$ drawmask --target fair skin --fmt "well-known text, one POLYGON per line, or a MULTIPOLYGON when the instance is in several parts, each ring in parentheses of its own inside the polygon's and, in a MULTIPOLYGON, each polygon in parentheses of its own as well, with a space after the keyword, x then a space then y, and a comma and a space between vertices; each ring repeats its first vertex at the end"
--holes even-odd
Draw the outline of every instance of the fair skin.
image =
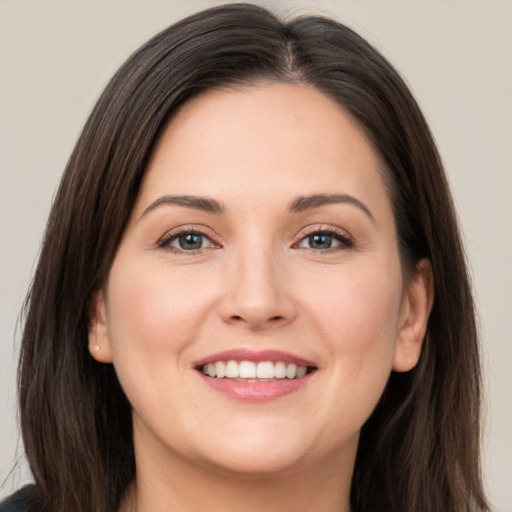
POLYGON ((426 260, 407 278, 402 274, 392 209, 378 157, 357 124, 336 102, 308 86, 264 83, 257 86, 207 92, 185 104, 172 119, 158 142, 147 169, 142 187, 104 288, 96 293, 90 330, 90 350, 97 361, 113 364, 132 407, 137 477, 123 506, 126 510, 167 511, 349 511, 349 492, 360 429, 379 400, 391 370, 408 371, 417 363, 432 301, 431 271, 426 260), (291 378, 228 378, 209 374, 203 363, 226 363, 229 359, 278 364, 296 362, 308 373, 291 378))

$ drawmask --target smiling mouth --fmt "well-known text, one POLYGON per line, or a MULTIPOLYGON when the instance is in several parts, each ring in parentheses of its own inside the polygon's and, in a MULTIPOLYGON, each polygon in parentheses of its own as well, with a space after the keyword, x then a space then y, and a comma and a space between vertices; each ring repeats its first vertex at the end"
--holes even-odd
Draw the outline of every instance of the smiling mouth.
POLYGON ((252 361, 245 360, 237 361, 232 359, 227 361, 218 361, 198 366, 197 370, 204 374, 205 376, 218 379, 230 379, 241 382, 273 382, 281 380, 294 380, 303 378, 317 369, 312 366, 300 366, 293 363, 286 363, 282 361, 263 361, 256 363, 252 361))

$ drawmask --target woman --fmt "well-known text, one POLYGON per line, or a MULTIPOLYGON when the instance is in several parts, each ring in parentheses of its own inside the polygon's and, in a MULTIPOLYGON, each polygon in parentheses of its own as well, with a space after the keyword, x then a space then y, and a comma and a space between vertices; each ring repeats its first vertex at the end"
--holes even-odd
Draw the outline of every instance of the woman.
POLYGON ((227 5, 196 14, 160 33, 140 49, 118 71, 96 105, 73 152, 54 203, 26 312, 20 371, 20 415, 24 442, 35 485, 13 499, 29 510, 61 511, 202 510, 442 511, 489 510, 482 488, 479 464, 479 356, 472 301, 454 211, 442 167, 427 125, 407 87, 385 59, 351 30, 329 19, 310 17, 283 22, 264 9, 249 5, 227 5))

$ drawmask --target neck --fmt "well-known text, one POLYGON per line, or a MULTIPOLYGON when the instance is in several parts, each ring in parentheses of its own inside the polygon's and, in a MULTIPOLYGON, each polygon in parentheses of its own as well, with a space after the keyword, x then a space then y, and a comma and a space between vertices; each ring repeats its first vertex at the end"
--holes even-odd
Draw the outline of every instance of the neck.
POLYGON ((141 454, 137 458, 137 476, 123 502, 120 512, 166 512, 170 510, 179 510, 185 512, 232 512, 242 510, 246 512, 308 512, 313 509, 325 512, 350 512, 350 484, 357 445, 357 440, 354 444, 353 455, 347 464, 339 463, 339 454, 330 455, 332 460, 323 459, 317 464, 302 463, 299 467, 273 474, 258 474, 240 475, 210 466, 195 464, 178 456, 170 459, 168 453, 164 462, 160 454, 141 454))

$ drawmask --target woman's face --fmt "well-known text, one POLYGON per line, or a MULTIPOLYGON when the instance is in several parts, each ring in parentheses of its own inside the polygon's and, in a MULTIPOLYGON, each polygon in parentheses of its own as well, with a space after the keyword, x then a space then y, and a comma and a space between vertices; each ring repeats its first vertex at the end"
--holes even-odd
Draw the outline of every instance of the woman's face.
POLYGON ((415 325, 418 308, 415 294, 418 286, 407 285, 402 276, 392 209, 378 158, 361 130, 337 103, 310 87, 281 84, 265 84, 242 89, 207 92, 185 104, 170 121, 153 153, 138 198, 111 269, 105 288, 97 294, 91 330, 91 347, 97 360, 113 363, 122 386, 132 406, 137 460, 166 467, 190 462, 199 467, 248 474, 288 472, 330 461, 349 467, 354 461, 359 432, 381 395, 392 368, 405 371, 415 365, 421 347, 422 325, 415 325))

